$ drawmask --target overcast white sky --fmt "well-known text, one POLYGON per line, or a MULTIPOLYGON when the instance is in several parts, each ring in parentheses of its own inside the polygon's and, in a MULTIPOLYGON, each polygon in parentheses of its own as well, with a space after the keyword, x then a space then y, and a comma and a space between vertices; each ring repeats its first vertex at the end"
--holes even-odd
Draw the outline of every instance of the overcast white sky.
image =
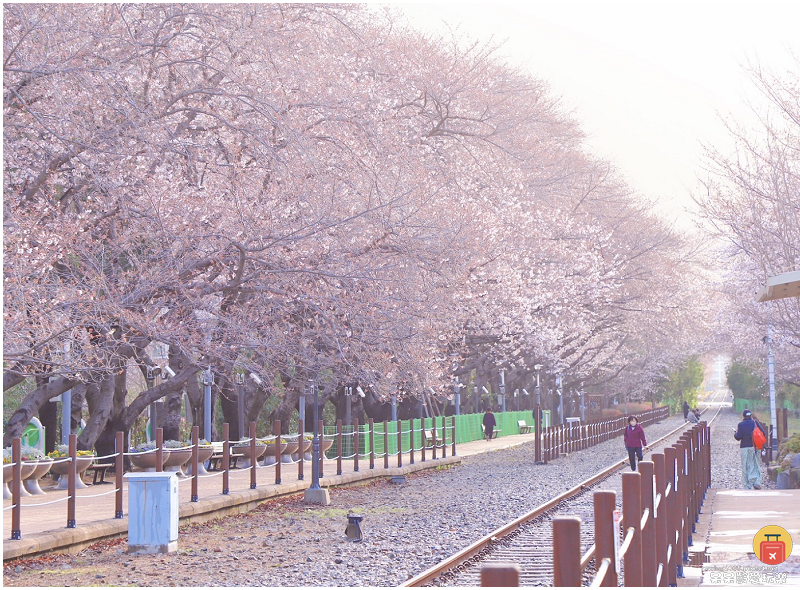
POLYGON ((479 39, 506 40, 501 53, 546 81, 581 122, 591 149, 601 157, 613 161, 633 188, 648 197, 661 199, 677 214, 690 205, 689 192, 697 188, 696 176, 702 175, 701 142, 729 149, 730 144, 720 118, 731 114, 740 121, 752 117, 746 101, 762 103, 743 68, 748 61, 758 61, 766 68, 784 72, 791 68, 793 50, 800 59, 800 2, 713 2, 613 1, 598 0, 594 2, 544 1, 483 4, 445 3, 396 3, 414 26, 443 29, 444 21, 479 39))

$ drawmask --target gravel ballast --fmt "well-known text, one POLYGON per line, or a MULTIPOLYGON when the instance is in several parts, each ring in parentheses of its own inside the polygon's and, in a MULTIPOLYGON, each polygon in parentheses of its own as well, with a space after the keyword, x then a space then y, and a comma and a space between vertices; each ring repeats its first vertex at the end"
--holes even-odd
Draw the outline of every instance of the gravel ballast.
MULTIPOLYGON (((460 466, 411 474, 403 485, 383 479, 355 487, 330 489, 331 506, 308 506, 297 496, 269 501, 253 512, 181 528, 178 552, 166 555, 128 556, 126 540, 108 542, 74 556, 63 555, 12 562, 4 567, 4 584, 10 586, 72 586, 101 585, 174 586, 396 586, 508 522, 524 514, 609 465, 628 456, 620 437, 544 465, 534 465, 532 442, 517 447, 466 457, 460 466), (344 536, 348 513, 362 515, 363 542, 349 543, 344 536)), ((714 485, 736 488, 739 450, 727 448, 725 430, 733 441, 727 419, 714 426, 714 442, 724 443, 723 464, 716 466, 718 452, 714 451, 714 485)), ((676 416, 645 428, 650 442, 683 424, 682 416, 676 416)))

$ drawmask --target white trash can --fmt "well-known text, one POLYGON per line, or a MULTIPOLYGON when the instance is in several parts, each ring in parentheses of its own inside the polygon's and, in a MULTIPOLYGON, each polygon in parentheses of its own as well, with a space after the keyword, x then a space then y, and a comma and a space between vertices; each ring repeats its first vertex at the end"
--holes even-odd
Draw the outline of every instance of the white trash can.
POLYGON ((128 481, 128 508, 129 530, 128 535, 129 553, 169 553, 177 550, 179 506, 178 478, 174 472, 132 472, 124 476, 128 481))

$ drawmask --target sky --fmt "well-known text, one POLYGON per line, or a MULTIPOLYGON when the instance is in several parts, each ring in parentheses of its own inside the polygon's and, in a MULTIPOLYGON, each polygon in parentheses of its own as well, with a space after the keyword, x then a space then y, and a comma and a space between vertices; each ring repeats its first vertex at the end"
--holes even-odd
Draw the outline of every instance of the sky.
POLYGON ((613 163, 636 192, 656 201, 683 226, 694 209, 690 194, 701 189, 697 178, 705 178, 703 144, 730 153, 733 145, 722 121, 727 118, 751 128, 758 127, 754 112, 763 112, 766 102, 754 87, 746 69, 748 63, 760 63, 766 70, 799 72, 791 51, 800 59, 800 2, 712 2, 705 0, 691 2, 661 1, 615 2, 600 0, 594 2, 546 1, 481 4, 449 3, 394 3, 417 28, 446 31, 446 24, 478 39, 502 41, 501 54, 546 82, 582 125, 590 152, 613 163))

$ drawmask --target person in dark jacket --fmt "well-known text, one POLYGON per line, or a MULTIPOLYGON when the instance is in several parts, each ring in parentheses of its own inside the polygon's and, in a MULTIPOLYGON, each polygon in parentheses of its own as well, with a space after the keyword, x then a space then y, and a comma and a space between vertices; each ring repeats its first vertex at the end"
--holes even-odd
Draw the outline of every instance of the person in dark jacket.
POLYGON ((758 452, 753 443, 753 433, 756 427, 761 428, 753 419, 751 411, 748 409, 743 410, 743 419, 738 425, 733 437, 740 442, 740 450, 742 466, 742 483, 746 489, 761 489, 762 477, 758 463, 758 452))
POLYGON ((688 402, 684 400, 682 407, 683 411, 684 420, 686 420, 688 416, 688 413, 690 408, 688 402))
POLYGON ((624 432, 624 442, 629 455, 631 470, 636 472, 636 461, 637 457, 640 462, 643 458, 642 450, 647 444, 644 431, 642 427, 635 416, 630 416, 628 420, 629 423, 624 432))
POLYGON ((493 437, 493 431, 496 425, 496 419, 491 407, 488 407, 486 412, 483 418, 483 422, 485 433, 487 440, 491 440, 493 437))

